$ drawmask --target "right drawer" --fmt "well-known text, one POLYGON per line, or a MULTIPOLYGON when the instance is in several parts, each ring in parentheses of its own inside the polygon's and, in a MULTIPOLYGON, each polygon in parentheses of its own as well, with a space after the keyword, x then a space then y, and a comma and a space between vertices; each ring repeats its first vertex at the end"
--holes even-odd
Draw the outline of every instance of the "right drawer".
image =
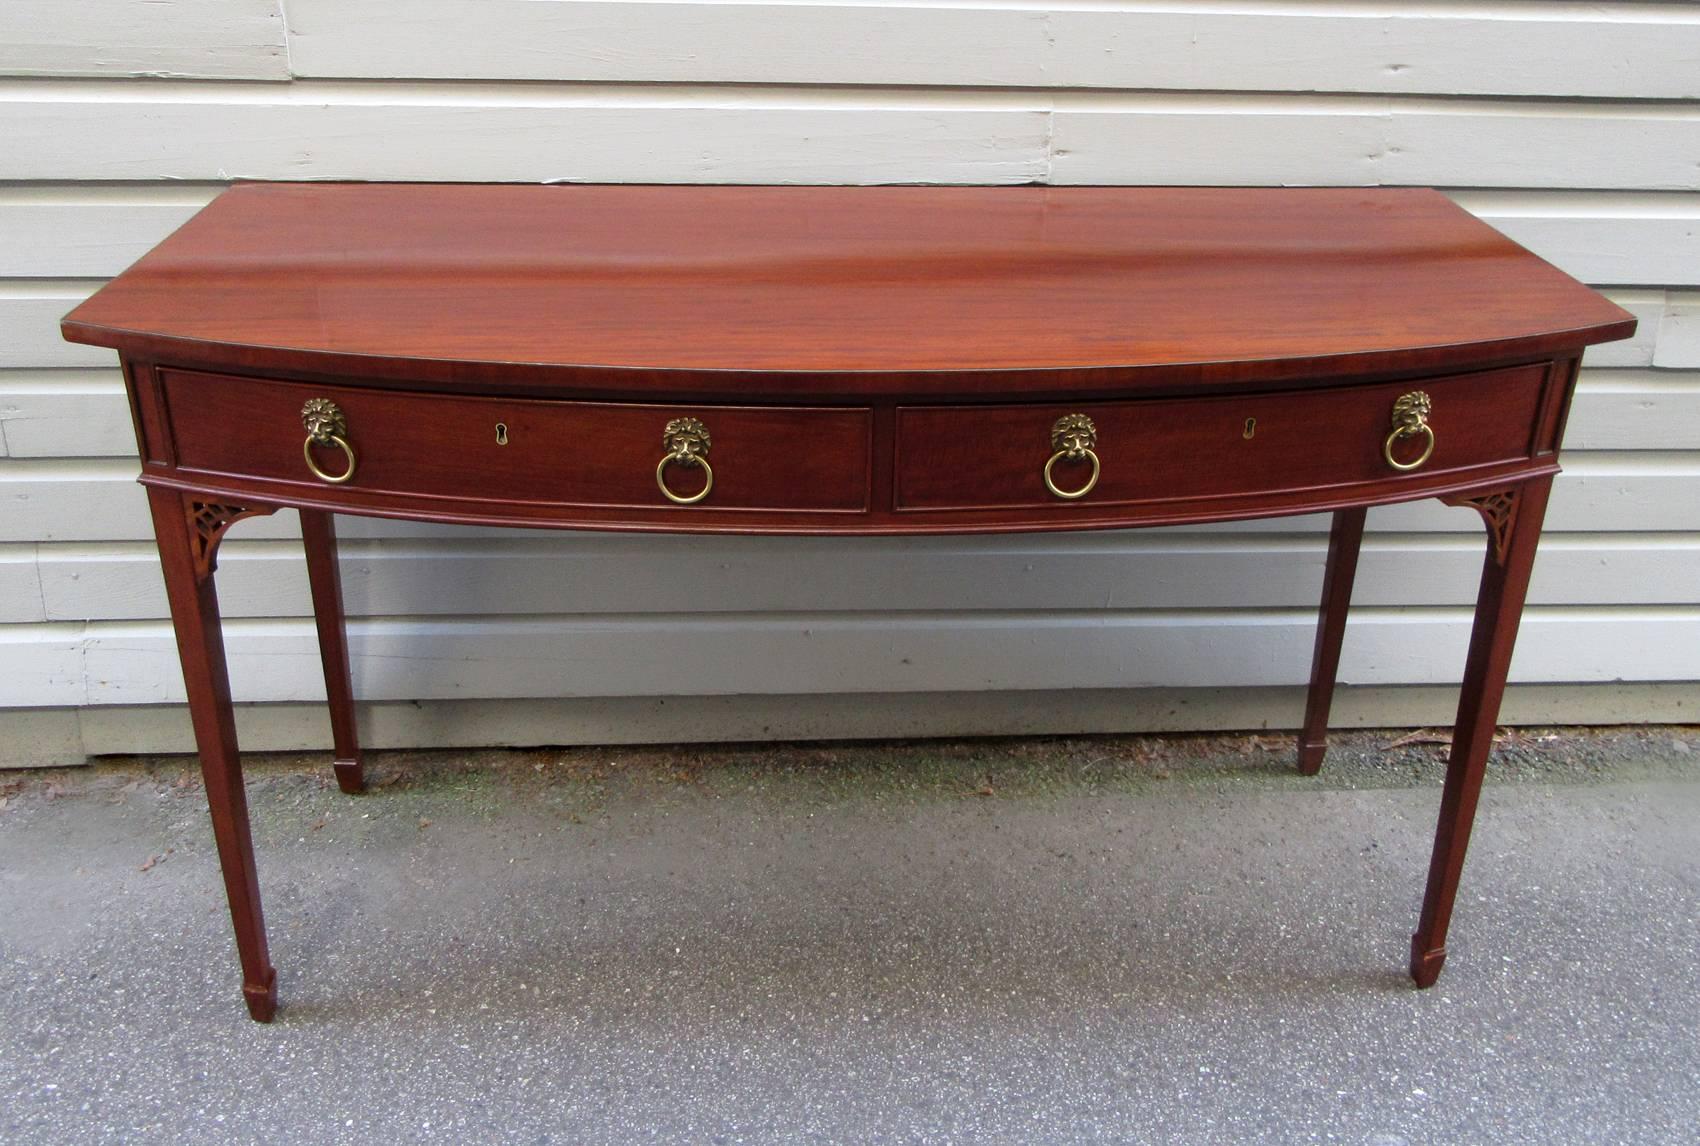
POLYGON ((896 505, 902 509, 976 509, 1033 506, 1083 506, 1321 488, 1388 479, 1429 479, 1437 474, 1529 457, 1548 367, 1539 364, 1425 380, 1226 396, 1033 405, 903 407, 897 415, 896 505))

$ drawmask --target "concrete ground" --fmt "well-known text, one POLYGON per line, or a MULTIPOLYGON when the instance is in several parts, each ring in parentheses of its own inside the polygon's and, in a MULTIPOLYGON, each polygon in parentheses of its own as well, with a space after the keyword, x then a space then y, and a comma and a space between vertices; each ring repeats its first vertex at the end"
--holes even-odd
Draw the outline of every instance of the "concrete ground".
POLYGON ((249 769, 258 853, 283 1008, 271 1027, 246 1019, 202 793, 185 759, 119 761, 69 772, 0 774, 0 1142, 17 1143, 998 1142, 1692 1143, 1700 1140, 1700 734, 1671 729, 1516 734, 1497 751, 1440 985, 1418 993, 1404 975, 1436 808, 1439 747, 1376 732, 1343 736, 1320 778, 1290 773, 1290 741, 1249 738, 1093 738, 904 744, 378 755, 370 795, 342 797, 322 759, 262 758, 249 769))

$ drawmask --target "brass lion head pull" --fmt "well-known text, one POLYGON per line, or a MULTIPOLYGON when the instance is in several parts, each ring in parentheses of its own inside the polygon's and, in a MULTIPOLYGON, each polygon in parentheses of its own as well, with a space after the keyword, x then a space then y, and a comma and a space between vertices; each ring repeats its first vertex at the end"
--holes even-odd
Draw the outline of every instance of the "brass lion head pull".
POLYGON ((671 420, 667 423, 663 433, 663 445, 673 460, 686 465, 700 464, 703 455, 707 454, 711 445, 711 438, 704 424, 696 418, 685 417, 671 420))
POLYGON ((338 406, 327 398, 312 398, 305 403, 301 411, 302 422, 309 436, 317 443, 330 445, 334 436, 347 436, 348 431, 346 418, 338 406))
POLYGON ((665 497, 676 504, 688 505, 700 502, 708 496, 713 486, 713 470, 706 458, 712 443, 705 425, 697 418, 683 417, 670 420, 663 430, 663 445, 666 452, 656 468, 656 483, 665 497), (666 484, 665 469, 674 463, 688 468, 701 468, 705 473, 705 482, 701 491, 691 495, 677 495, 666 484))
POLYGON ((1391 421, 1394 428, 1401 428, 1408 434, 1419 433, 1427 424, 1427 418, 1432 408, 1432 400, 1425 391, 1412 391, 1401 396, 1395 401, 1391 421))
POLYGON ((1406 472, 1419 468, 1429 460, 1436 446, 1435 432, 1427 420, 1432 408, 1432 400, 1425 391, 1413 391, 1402 395, 1395 400, 1391 416, 1391 429, 1383 444, 1384 459, 1395 470, 1406 472), (1426 444, 1421 454, 1414 461, 1400 462, 1393 454, 1393 446, 1402 439, 1417 436, 1426 437, 1426 444))
POLYGON ((312 398, 305 403, 301 411, 301 419, 308 436, 303 445, 303 455, 308 469, 317 478, 331 484, 342 484, 353 478, 356 467, 356 456, 350 443, 348 425, 344 414, 333 401, 323 398, 312 398), (320 467, 313 455, 314 445, 338 447, 345 456, 347 463, 345 471, 339 475, 333 475, 320 467))
POLYGON ((1051 428, 1051 441, 1053 449, 1061 451, 1071 460, 1083 460, 1088 450, 1096 446, 1097 436, 1095 425, 1089 417, 1083 414, 1068 414, 1057 420, 1051 428))
POLYGON ((1096 486, 1101 470, 1100 461, 1095 451, 1097 436, 1095 425, 1085 414, 1073 413, 1060 418, 1051 426, 1050 439, 1054 452, 1043 468, 1043 481, 1048 491, 1054 496, 1064 500, 1076 500, 1085 496, 1096 486), (1084 485, 1074 490, 1065 490, 1054 484, 1053 471, 1057 462, 1065 459, 1072 462, 1089 461, 1091 466, 1091 473, 1084 485))

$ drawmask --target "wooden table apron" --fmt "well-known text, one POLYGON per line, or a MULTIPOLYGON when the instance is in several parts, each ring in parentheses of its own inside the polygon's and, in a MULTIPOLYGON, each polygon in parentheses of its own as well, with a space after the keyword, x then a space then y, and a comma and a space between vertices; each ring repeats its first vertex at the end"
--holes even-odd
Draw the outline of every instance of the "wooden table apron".
MULTIPOLYGON (((1392 316, 1357 333, 1317 332, 1312 354, 1235 345, 1239 359, 1206 355, 1217 325, 1173 311, 1186 338, 1148 360, 1088 361, 1089 331, 1052 350, 1056 368, 989 369, 979 340, 963 336, 959 362, 935 331, 916 331, 918 369, 900 370, 903 338, 868 329, 869 350, 842 344, 789 294, 764 311, 704 317, 696 351, 712 370, 665 362, 592 367, 569 361, 491 359, 473 327, 446 337, 437 328, 511 283, 481 265, 523 226, 491 219, 457 229, 434 221, 486 202, 479 189, 300 190, 246 186, 228 194, 65 321, 67 337, 120 349, 251 1016, 268 1022, 276 1008, 215 589, 218 543, 235 521, 293 506, 299 513, 331 715, 336 779, 346 793, 364 788, 336 554, 333 513, 485 525, 764 534, 970 533, 1118 528, 1331 511, 1333 517, 1298 768, 1318 770, 1367 508, 1428 497, 1477 510, 1488 529, 1485 559, 1426 891, 1409 965, 1418 986, 1433 984, 1446 957, 1445 940, 1583 345, 1629 334, 1633 319, 1428 193, 1121 190, 1044 191, 1044 234, 959 292, 980 301, 910 301, 957 325, 981 313, 994 343, 1018 312, 986 295, 986 282, 1077 286, 1075 305, 1113 305, 1077 266, 1099 264, 1054 236, 1083 207, 1096 234, 1137 216, 1141 235, 1183 235, 1200 198, 1225 221, 1266 213, 1238 242, 1292 249, 1294 228, 1321 234, 1367 222, 1350 255, 1309 278, 1308 295, 1353 296, 1402 266, 1454 253, 1456 314, 1392 316), (435 273, 483 270, 429 322, 407 328, 370 289, 371 275, 435 242, 435 273), (291 316, 303 277, 317 300, 333 292, 371 320, 333 345, 302 346, 336 317, 291 316), (235 236, 272 222, 282 231, 306 202, 326 254, 316 263, 310 235, 237 258, 235 236), (404 220, 353 284, 346 250, 374 207, 404 220), (1427 322, 1465 327, 1466 340, 1373 346, 1383 329, 1427 322), (1483 319, 1470 276, 1486 264, 1506 313, 1483 319), (765 329, 797 348, 790 368, 755 337, 765 329), (1431 251, 1396 233, 1400 211, 1422 223, 1431 251), (431 345, 419 359, 392 352, 410 336, 431 345), (208 308, 179 320, 172 300, 193 298, 208 308)), ((662 327, 670 311, 688 335, 701 291, 834 290, 848 312, 877 307, 865 284, 937 262, 938 227, 963 227, 957 216, 1034 202, 1035 189, 707 189, 527 189, 499 193, 533 213, 623 203, 679 244, 678 266, 632 272, 662 327), (697 231, 671 231, 680 213, 714 208, 749 248, 785 253, 784 267, 704 269, 689 258, 697 231), (856 219, 884 221, 889 249, 869 256, 856 219), (823 201, 844 233, 820 239, 823 201)), ((534 298, 574 275, 582 249, 633 243, 612 223, 520 274, 534 298)), ((1207 272, 1232 290, 1239 255, 1214 252, 1207 272)), ((1155 238, 1104 247, 1143 266, 1155 238)), ((1246 321, 1304 320, 1285 298, 1246 321)), ((951 242, 992 243, 994 232, 952 233, 951 242)), ((599 316, 582 341, 622 319, 599 316)), ((615 346, 644 343, 635 326, 615 346)))

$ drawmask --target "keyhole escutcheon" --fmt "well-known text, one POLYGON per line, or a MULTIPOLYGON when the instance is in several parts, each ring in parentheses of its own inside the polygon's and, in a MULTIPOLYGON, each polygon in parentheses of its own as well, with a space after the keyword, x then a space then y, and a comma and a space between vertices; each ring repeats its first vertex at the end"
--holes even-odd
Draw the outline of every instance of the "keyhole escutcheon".
POLYGON ((1242 438, 1249 440, 1253 438, 1256 430, 1256 421, 1255 417, 1249 417, 1245 420, 1242 438))
POLYGON ((509 443, 508 429, 505 423, 498 422, 495 426, 495 438, 498 445, 505 445, 509 443))

